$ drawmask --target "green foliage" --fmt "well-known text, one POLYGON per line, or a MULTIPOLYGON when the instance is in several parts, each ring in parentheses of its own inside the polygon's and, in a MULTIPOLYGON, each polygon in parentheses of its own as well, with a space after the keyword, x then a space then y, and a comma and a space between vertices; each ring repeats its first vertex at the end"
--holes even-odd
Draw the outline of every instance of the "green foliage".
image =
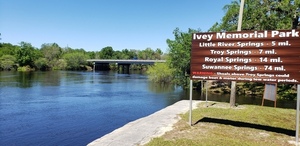
POLYGON ((62 70, 67 69, 67 65, 68 65, 66 61, 67 60, 62 59, 58 59, 60 60, 57 60, 56 65, 53 69, 54 70, 62 70))
POLYGON ((72 53, 68 53, 63 55, 63 59, 66 61, 67 65, 67 69, 72 70, 79 70, 83 68, 87 63, 86 61, 88 57, 86 54, 79 52, 74 52, 72 53))
POLYGON ((236 31, 237 29, 238 20, 239 14, 239 8, 240 6, 238 2, 236 1, 234 1, 230 4, 232 5, 225 5, 223 9, 226 11, 227 11, 225 15, 222 19, 222 23, 221 24, 222 30, 229 31, 236 31))
POLYGON ((31 66, 27 65, 26 66, 22 66, 17 68, 17 70, 23 72, 34 71, 33 67, 32 69, 31 66))
POLYGON ((82 49, 75 49, 68 47, 67 47, 63 49, 63 54, 72 53, 77 52, 84 53, 85 55, 86 51, 85 50, 81 48, 82 49))
MULTIPOLYGON (((299 15, 300 0, 275 0, 271 1, 245 0, 242 24, 242 30, 269 30, 288 29, 297 28, 299 21, 299 15)), ((220 23, 216 23, 208 30, 213 32, 226 31, 237 31, 237 25, 239 14, 240 0, 234 0, 230 5, 225 5, 223 9, 227 12, 220 23)))
POLYGON ((114 51, 112 47, 108 46, 108 47, 103 48, 100 53, 100 58, 103 59, 112 59, 114 54, 114 51))
POLYGON ((87 54, 89 59, 97 59, 96 52, 92 51, 87 52, 85 53, 87 54))
POLYGON ((60 58, 61 54, 62 54, 62 50, 59 46, 58 44, 54 43, 50 44, 44 44, 42 45, 40 50, 43 54, 44 56, 47 60, 51 60, 60 58))
MULTIPOLYGON (((43 44, 41 47, 40 52, 41 52, 44 59, 37 61, 39 63, 43 63, 41 62, 47 63, 42 65, 42 68, 52 68, 58 64, 55 63, 57 63, 59 58, 61 58, 62 54, 62 48, 60 48, 58 44, 54 43, 50 44, 43 44)), ((35 65, 39 68, 41 68, 41 64, 35 65)))
POLYGON ((172 74, 172 69, 170 69, 168 65, 165 63, 155 63, 154 65, 149 67, 147 71, 147 73, 149 76, 149 80, 153 82, 160 83, 168 83, 172 82, 173 77, 172 74))
POLYGON ((20 48, 17 52, 17 56, 18 62, 20 66, 27 66, 34 67, 34 62, 36 58, 36 53, 34 48, 30 43, 22 42, 20 44, 20 48))
POLYGON ((279 98, 287 100, 295 100, 297 95, 296 88, 297 87, 293 84, 278 84, 277 88, 278 86, 278 88, 277 92, 279 96, 279 98))
POLYGON ((122 50, 122 53, 123 55, 121 59, 134 59, 137 55, 135 52, 135 50, 131 50, 126 49, 122 50))
POLYGON ((250 90, 250 94, 260 94, 264 93, 262 92, 264 89, 264 84, 261 82, 244 82, 244 84, 242 84, 242 89, 249 92, 250 90))
POLYGON ((13 45, 9 43, 0 43, 0 57, 4 55, 10 55, 15 56, 17 51, 19 48, 19 46, 13 45))
POLYGON ((150 48, 146 48, 145 50, 139 52, 144 52, 142 53, 144 56, 145 57, 140 59, 152 60, 155 59, 155 54, 154 56, 155 52, 150 48))
POLYGON ((0 57, 0 68, 4 70, 10 70, 14 69, 14 68, 16 65, 16 58, 14 56, 10 55, 2 55, 4 56, 0 57))
POLYGON ((168 61, 171 69, 173 70, 174 82, 179 85, 185 87, 187 86, 186 78, 186 74, 189 73, 190 69, 190 53, 191 49, 192 33, 198 32, 196 30, 190 29, 189 28, 188 32, 183 32, 178 29, 180 28, 176 28, 173 32, 174 36, 175 36, 175 40, 167 39, 167 43, 169 48, 169 52, 168 61))
POLYGON ((115 51, 113 54, 112 60, 113 59, 122 59, 124 57, 121 51, 115 51))
MULTIPOLYGON (((132 50, 124 49, 121 51, 115 51, 114 50, 112 59, 132 59, 136 58, 137 54, 135 53, 139 51, 136 50, 132 50)), ((106 59, 105 57, 104 59, 106 59)))
POLYGON ((158 47, 156 51, 155 51, 150 48, 145 48, 147 49, 138 52, 138 58, 144 60, 157 60, 155 59, 160 60, 161 58, 162 52, 158 47))
POLYGON ((49 68, 48 64, 48 60, 45 58, 40 58, 36 60, 35 63, 36 67, 40 70, 47 70, 49 68))

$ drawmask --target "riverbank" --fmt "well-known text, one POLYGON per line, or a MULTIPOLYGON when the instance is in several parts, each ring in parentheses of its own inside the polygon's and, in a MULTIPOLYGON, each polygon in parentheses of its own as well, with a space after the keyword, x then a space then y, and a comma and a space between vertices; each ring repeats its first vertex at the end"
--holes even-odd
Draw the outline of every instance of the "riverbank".
MULTIPOLYGON (((174 124, 178 122, 180 119, 179 113, 180 114, 186 113, 189 109, 189 100, 181 100, 172 105, 169 106, 148 116, 134 121, 127 124, 122 127, 117 129, 110 133, 88 144, 88 146, 111 146, 124 145, 128 146, 143 145, 149 142, 152 138, 162 136, 166 132, 172 130, 174 124)), ((196 108, 196 106, 200 101, 193 101, 193 108, 196 108)))

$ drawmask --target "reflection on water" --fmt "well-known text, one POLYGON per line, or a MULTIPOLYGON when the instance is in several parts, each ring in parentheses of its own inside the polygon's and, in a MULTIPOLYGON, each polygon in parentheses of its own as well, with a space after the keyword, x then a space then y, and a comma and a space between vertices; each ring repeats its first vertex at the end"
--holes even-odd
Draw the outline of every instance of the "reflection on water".
POLYGON ((181 88, 179 87, 174 86, 176 85, 171 84, 161 83, 163 84, 150 82, 149 85, 149 90, 153 92, 160 93, 172 92, 173 91, 177 89, 178 91, 178 88, 181 88))
POLYGON ((4 71, 0 71, 0 87, 14 87, 27 88, 35 86, 59 86, 60 84, 60 79, 62 74, 58 73, 40 72, 14 72, 4 71))

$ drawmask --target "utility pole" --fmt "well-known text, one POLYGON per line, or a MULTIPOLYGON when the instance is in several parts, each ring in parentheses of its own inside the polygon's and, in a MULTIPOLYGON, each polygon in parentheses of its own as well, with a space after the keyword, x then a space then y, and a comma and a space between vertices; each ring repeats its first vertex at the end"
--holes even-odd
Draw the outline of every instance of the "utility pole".
MULTIPOLYGON (((236 81, 232 81, 231 83, 231 87, 230 102, 230 107, 235 107, 236 91, 236 81)), ((239 13, 238 24, 237 31, 241 31, 242 21, 243 14, 244 4, 244 0, 241 0, 239 13)))

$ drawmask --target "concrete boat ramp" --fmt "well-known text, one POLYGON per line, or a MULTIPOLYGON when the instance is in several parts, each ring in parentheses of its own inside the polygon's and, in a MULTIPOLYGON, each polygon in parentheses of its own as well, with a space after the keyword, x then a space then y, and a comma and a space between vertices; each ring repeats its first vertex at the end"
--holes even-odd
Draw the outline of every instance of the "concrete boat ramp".
MULTIPOLYGON (((143 145, 149 142, 152 138, 162 136, 166 132, 172 130, 173 125, 180 120, 179 114, 185 113, 189 111, 189 100, 181 100, 172 105, 169 106, 148 116, 139 119, 129 123, 100 138, 95 140, 87 145, 90 146, 132 146, 143 145)), ((196 105, 201 101, 193 101, 193 108, 196 108, 196 105)))

